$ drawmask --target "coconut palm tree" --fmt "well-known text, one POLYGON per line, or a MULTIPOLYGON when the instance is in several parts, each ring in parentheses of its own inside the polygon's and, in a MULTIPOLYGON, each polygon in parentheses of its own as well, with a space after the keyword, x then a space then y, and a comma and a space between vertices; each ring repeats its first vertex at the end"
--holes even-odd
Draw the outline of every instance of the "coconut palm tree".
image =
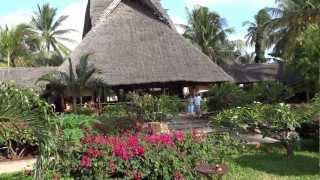
POLYGON ((99 73, 98 69, 88 63, 88 59, 90 55, 91 54, 88 54, 81 56, 79 63, 76 67, 75 72, 73 69, 73 65, 70 58, 69 60, 68 58, 69 64, 69 68, 68 73, 59 71, 47 74, 39 78, 38 82, 39 82, 43 81, 49 83, 50 86, 54 87, 53 89, 59 90, 57 91, 61 93, 67 91, 72 93, 73 105, 74 110, 76 110, 77 100, 77 98, 80 98, 80 104, 82 104, 82 94, 85 89, 97 84, 99 84, 94 82, 97 82, 102 83, 101 81, 93 77, 94 74, 99 73))
POLYGON ((276 0, 278 7, 274 8, 267 8, 267 10, 273 17, 273 18, 268 25, 268 29, 272 32, 270 35, 270 42, 275 44, 274 53, 275 56, 279 56, 288 59, 292 59, 293 53, 295 49, 299 43, 299 37, 306 29, 310 24, 320 24, 320 0, 276 0))
POLYGON ((188 12, 189 20, 184 36, 188 39, 190 39, 192 43, 198 45, 200 49, 214 61, 217 62, 222 51, 228 46, 227 35, 233 32, 233 29, 229 28, 224 28, 226 27, 226 23, 225 19, 221 18, 218 14, 214 12, 210 12, 207 7, 199 7, 191 11, 193 12, 188 12))
POLYGON ((10 67, 12 66, 15 67, 17 58, 22 58, 27 56, 29 51, 32 47, 36 46, 36 40, 34 37, 34 35, 28 26, 24 24, 20 24, 15 27, 10 29, 6 26, 5 28, 0 28, 0 57, 3 62, 7 62, 7 66, 10 67))
POLYGON ((34 14, 31 21, 31 26, 33 30, 37 33, 40 40, 40 47, 42 51, 44 51, 49 54, 52 50, 56 51, 57 52, 61 55, 68 55, 70 51, 62 42, 72 42, 74 41, 70 39, 63 36, 73 31, 72 29, 61 29, 62 24, 68 17, 69 16, 64 16, 56 17, 57 15, 57 9, 51 7, 48 3, 41 6, 38 5, 38 9, 34 14))
POLYGON ((269 23, 271 19, 271 17, 265 9, 261 9, 255 17, 255 21, 253 22, 248 21, 244 22, 243 26, 248 26, 248 34, 245 36, 247 40, 246 44, 251 46, 255 45, 255 54, 256 52, 255 61, 256 63, 260 63, 265 61, 265 51, 267 47, 266 27, 267 23, 269 23))

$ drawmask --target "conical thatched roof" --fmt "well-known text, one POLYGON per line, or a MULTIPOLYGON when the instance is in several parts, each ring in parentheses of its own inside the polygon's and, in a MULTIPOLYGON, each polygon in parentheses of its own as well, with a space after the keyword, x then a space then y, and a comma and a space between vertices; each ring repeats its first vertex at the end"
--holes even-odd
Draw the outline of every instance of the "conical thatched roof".
MULTIPOLYGON (((74 66, 78 62, 81 56, 87 53, 92 53, 90 62, 102 72, 101 77, 107 83, 113 86, 154 83, 181 82, 207 83, 214 82, 232 81, 232 78, 221 68, 212 62, 208 57, 177 33, 169 18, 161 6, 159 0, 89 0, 86 16, 84 32, 84 38, 80 45, 74 50, 71 56, 74 66)), ((65 62, 59 69, 67 71, 69 63, 65 62)))

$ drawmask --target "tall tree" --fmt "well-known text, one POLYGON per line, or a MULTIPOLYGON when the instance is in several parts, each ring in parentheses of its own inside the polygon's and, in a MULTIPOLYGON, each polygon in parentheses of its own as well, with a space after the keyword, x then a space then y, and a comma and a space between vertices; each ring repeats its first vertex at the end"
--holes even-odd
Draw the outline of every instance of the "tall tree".
POLYGON ((221 18, 218 14, 214 12, 210 12, 207 7, 201 7, 193 9, 192 12, 188 12, 189 20, 186 30, 184 34, 185 37, 191 40, 191 42, 198 45, 200 49, 214 61, 219 64, 219 57, 224 50, 224 49, 228 49, 229 45, 227 39, 227 35, 233 32, 233 29, 229 28, 226 28, 226 23, 225 19, 221 18))
POLYGON ((57 17, 57 10, 56 8, 52 8, 49 4, 45 4, 42 6, 38 5, 38 9, 34 14, 31 21, 31 26, 36 33, 38 34, 40 41, 40 49, 45 52, 49 54, 51 50, 58 52, 61 56, 63 55, 67 56, 70 51, 62 42, 72 42, 74 41, 70 39, 63 36, 70 32, 74 30, 70 29, 60 29, 62 25, 62 23, 69 17, 67 16, 63 16, 57 17))
POLYGON ((295 49, 300 43, 298 38, 306 29, 310 24, 320 24, 320 0, 276 0, 278 7, 274 8, 267 8, 267 10, 273 17, 273 18, 268 25, 268 29, 272 32, 269 37, 271 42, 276 45, 275 46, 273 55, 281 57, 285 59, 292 59, 295 49))
POLYGON ((34 47, 35 43, 34 35, 27 25, 23 24, 21 24, 11 29, 6 26, 5 28, 0 28, 0 57, 2 61, 7 62, 7 66, 10 67, 15 67, 17 58, 27 57, 30 48, 34 47))
POLYGON ((248 30, 248 33, 245 37, 247 38, 246 44, 251 46, 255 45, 255 54, 256 52, 255 61, 256 63, 260 63, 265 61, 265 51, 267 47, 266 27, 266 24, 270 22, 271 18, 271 17, 265 9, 261 9, 255 17, 255 21, 253 22, 248 21, 244 22, 243 26, 249 26, 247 32, 248 30))
POLYGON ((297 90, 301 90, 307 94, 307 100, 310 100, 311 95, 315 93, 320 91, 320 26, 314 25, 310 25, 302 35, 300 36, 301 42, 295 52, 294 57, 290 64, 291 69, 302 77, 303 77, 303 80, 297 90))

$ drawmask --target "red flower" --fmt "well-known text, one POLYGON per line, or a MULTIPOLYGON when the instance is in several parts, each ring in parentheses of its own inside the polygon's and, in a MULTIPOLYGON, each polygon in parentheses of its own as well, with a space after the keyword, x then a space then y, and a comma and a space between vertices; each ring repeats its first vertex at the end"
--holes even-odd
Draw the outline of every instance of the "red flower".
POLYGON ((127 145, 130 147, 134 147, 139 145, 139 140, 137 136, 130 135, 127 140, 127 145))
POLYGON ((141 180, 142 178, 142 173, 137 171, 135 173, 134 171, 133 178, 135 180, 141 180))
POLYGON ((92 162, 90 158, 91 157, 89 157, 85 155, 84 155, 80 161, 80 166, 84 168, 91 168, 92 164, 92 162))
POLYGON ((182 131, 178 131, 174 132, 175 137, 178 142, 184 141, 185 139, 185 133, 182 131))
POLYGON ((94 148, 91 147, 86 150, 86 155, 92 158, 97 158, 102 156, 103 155, 102 152, 94 148))
POLYGON ((186 179, 179 171, 175 171, 173 174, 174 180, 185 180, 186 179))
POLYGON ((163 134, 161 135, 152 135, 148 136, 145 138, 147 142, 154 144, 158 144, 171 145, 173 144, 173 139, 171 134, 163 134))
POLYGON ((116 171, 116 166, 114 161, 109 161, 109 165, 108 163, 109 169, 111 174, 114 174, 116 171))
POLYGON ((113 154, 118 157, 119 157, 124 160, 129 160, 132 156, 132 155, 126 148, 124 144, 119 144, 121 143, 117 144, 113 147, 113 154))

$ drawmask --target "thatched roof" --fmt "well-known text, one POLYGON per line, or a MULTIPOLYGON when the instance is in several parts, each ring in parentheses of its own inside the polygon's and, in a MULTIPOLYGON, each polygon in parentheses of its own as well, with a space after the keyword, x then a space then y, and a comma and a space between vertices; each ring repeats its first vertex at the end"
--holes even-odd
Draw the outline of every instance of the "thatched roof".
POLYGON ((225 71, 233 77, 235 83, 242 84, 259 82, 264 81, 279 81, 290 85, 298 83, 300 80, 296 74, 285 70, 284 65, 280 63, 274 63, 270 64, 250 64, 242 65, 236 64, 232 65, 224 66, 225 71))
POLYGON ((14 83, 19 86, 34 88, 38 88, 35 84, 38 79, 42 76, 46 74, 54 71, 58 69, 55 67, 42 67, 28 68, 24 68, 20 67, 22 68, 0 68, 0 81, 2 81, 10 83, 14 83))
MULTIPOLYGON (((101 77, 107 83, 112 86, 146 84, 154 83, 183 82, 205 83, 231 81, 232 79, 224 70, 212 62, 208 57, 177 33, 168 16, 165 11, 161 6, 159 0, 89 0, 84 31, 84 38, 80 45, 73 51, 71 57, 74 65, 77 64, 81 56, 87 53, 92 53, 89 60, 102 72, 101 77)), ((60 68, 60 70, 67 71, 69 63, 65 62, 60 68)))

